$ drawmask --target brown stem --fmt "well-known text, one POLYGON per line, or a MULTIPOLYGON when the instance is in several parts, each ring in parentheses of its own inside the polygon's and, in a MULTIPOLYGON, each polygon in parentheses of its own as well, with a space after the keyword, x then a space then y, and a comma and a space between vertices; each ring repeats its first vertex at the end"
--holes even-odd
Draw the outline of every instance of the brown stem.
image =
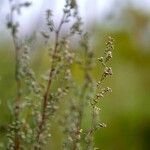
MULTIPOLYGON (((65 14, 64 14, 62 18, 58 28, 55 32, 55 41, 54 48, 52 56, 52 63, 49 75, 49 78, 45 94, 44 93, 43 100, 42 108, 41 117, 42 117, 40 122, 38 126, 37 138, 37 142, 39 145, 40 141, 40 135, 42 134, 43 130, 43 126, 45 125, 46 117, 46 110, 48 103, 48 98, 50 94, 50 88, 51 86, 53 73, 55 69, 55 59, 56 53, 58 49, 59 41, 59 34, 61 30, 61 28, 64 22, 65 14)), ((40 148, 36 146, 34 148, 35 150, 39 150, 40 148)))
MULTIPOLYGON (((16 67, 15 71, 16 85, 16 95, 15 106, 14 110, 15 116, 15 118, 16 126, 19 119, 20 106, 21 96, 21 81, 19 77, 18 78, 19 74, 18 72, 19 66, 19 58, 18 54, 20 49, 19 45, 18 47, 17 44, 14 36, 13 35, 13 39, 15 47, 16 53, 15 51, 16 57, 15 55, 16 62, 15 69, 16 67)), ((14 131, 16 132, 15 134, 15 138, 14 142, 15 148, 13 149, 18 150, 20 149, 20 139, 18 133, 20 131, 14 131)))
MULTIPOLYGON (((12 38, 15 51, 15 73, 16 89, 16 94, 15 103, 14 112, 16 125, 16 127, 19 119, 20 106, 21 96, 21 79, 19 77, 19 56, 20 46, 19 46, 17 41, 18 39, 16 34, 17 32, 17 27, 14 22, 14 18, 13 14, 14 12, 12 8, 9 9, 11 9, 10 18, 10 23, 12 24, 11 29, 12 38)), ((19 150, 20 148, 20 138, 18 133, 20 132, 17 130, 15 130, 14 145, 14 150, 19 150)))

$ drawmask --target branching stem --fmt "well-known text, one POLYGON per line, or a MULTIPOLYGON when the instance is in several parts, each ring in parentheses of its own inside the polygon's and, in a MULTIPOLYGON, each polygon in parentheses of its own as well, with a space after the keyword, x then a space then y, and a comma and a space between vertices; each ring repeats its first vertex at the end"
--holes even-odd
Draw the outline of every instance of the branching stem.
MULTIPOLYGON (((40 135, 42 134, 44 125, 45 125, 46 119, 46 110, 48 103, 48 99, 51 91, 50 90, 50 89, 52 82, 53 73, 55 69, 55 57, 58 49, 59 43, 59 38, 61 29, 64 22, 65 16, 65 14, 64 14, 59 25, 57 30, 55 32, 55 40, 54 47, 52 55, 52 62, 50 71, 49 76, 49 78, 45 94, 44 93, 43 100, 42 109, 41 116, 41 118, 42 116, 41 121, 38 126, 37 141, 38 145, 40 142, 40 135)), ((36 145, 34 149, 37 150, 41 149, 40 148, 39 149, 36 145)))

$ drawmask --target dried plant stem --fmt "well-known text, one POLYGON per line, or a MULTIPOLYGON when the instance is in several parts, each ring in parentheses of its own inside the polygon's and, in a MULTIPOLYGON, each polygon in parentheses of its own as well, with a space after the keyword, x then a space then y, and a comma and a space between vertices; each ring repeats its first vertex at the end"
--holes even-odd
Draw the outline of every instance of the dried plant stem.
MULTIPOLYGON (((42 134, 43 130, 43 126, 45 125, 46 117, 46 109, 48 104, 48 100, 50 93, 50 88, 51 86, 53 73, 55 69, 55 56, 57 55, 55 55, 57 52, 59 44, 59 37, 62 25, 63 25, 65 17, 65 13, 62 18, 58 28, 55 32, 55 38, 54 49, 52 55, 52 62, 50 71, 49 76, 49 78, 47 86, 46 91, 43 97, 43 102, 42 106, 41 121, 38 126, 37 141, 37 143, 40 143, 40 135, 42 134)), ((36 150, 41 148, 37 148, 37 146, 36 145, 34 149, 36 150)))
MULTIPOLYGON (((15 52, 15 74, 16 88, 16 92, 15 105, 14 109, 15 121, 16 126, 18 125, 19 119, 20 106, 21 96, 21 80, 19 76, 19 58, 20 46, 18 44, 17 39, 18 39, 16 34, 17 32, 17 28, 14 23, 14 21, 13 12, 11 8, 10 19, 10 23, 12 24, 11 29, 12 38, 14 46, 15 52)), ((19 150, 20 148, 20 142, 19 133, 18 135, 19 131, 17 130, 15 130, 14 144, 14 148, 15 150, 19 150)))
MULTIPOLYGON (((78 111, 79 113, 78 121, 77 126, 78 131, 77 134, 81 136, 80 134, 82 133, 80 132, 82 124, 84 112, 85 106, 85 101, 84 97, 86 93, 88 86, 90 82, 90 78, 88 73, 86 69, 84 69, 84 75, 85 77, 84 78, 85 80, 83 85, 81 94, 79 98, 80 102, 81 100, 78 111)), ((73 150, 77 150, 77 146, 78 140, 74 140, 73 145, 73 150)), ((85 66, 86 66, 88 62, 86 62, 85 66)))
MULTIPOLYGON (((78 109, 79 113, 79 116, 77 126, 78 132, 76 133, 78 137, 78 135, 82 133, 80 133, 83 117, 85 104, 84 97, 86 90, 88 85, 87 82, 85 82, 83 88, 82 87, 82 92, 80 96, 81 104, 79 106, 79 111, 78 109)), ((73 147, 72 150, 77 150, 77 145, 78 141, 76 138, 73 143, 73 147)))
POLYGON ((88 141, 86 147, 87 150, 93 149, 93 138, 95 123, 95 118, 96 120, 95 116, 96 118, 94 111, 95 107, 94 109, 95 106, 93 106, 92 109, 91 116, 92 114, 91 127, 88 132, 88 141))
MULTIPOLYGON (((15 119, 16 125, 19 120, 20 105, 21 97, 21 81, 19 77, 18 78, 19 74, 18 72, 19 66, 19 56, 18 54, 20 49, 19 46, 17 46, 15 38, 15 36, 13 36, 13 39, 15 47, 16 52, 15 53, 16 57, 15 55, 16 62, 15 66, 15 70, 16 86, 16 99, 14 111, 15 115, 15 119)), ((15 137, 14 144, 15 148, 13 149, 18 150, 20 149, 20 139, 18 133, 18 131, 15 132, 15 137)))

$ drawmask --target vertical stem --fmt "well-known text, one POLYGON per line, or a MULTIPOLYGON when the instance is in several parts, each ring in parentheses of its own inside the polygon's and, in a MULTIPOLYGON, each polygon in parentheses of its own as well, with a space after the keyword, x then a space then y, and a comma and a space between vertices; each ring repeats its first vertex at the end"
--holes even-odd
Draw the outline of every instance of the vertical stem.
MULTIPOLYGON (((17 41, 18 39, 16 33, 17 35, 17 27, 14 22, 14 16, 13 14, 14 12, 11 7, 10 9, 11 9, 10 15, 11 31, 13 43, 15 51, 15 74, 16 88, 16 92, 15 105, 14 109, 15 121, 16 124, 14 125, 18 126, 19 117, 20 108, 21 92, 21 80, 19 76, 19 55, 20 47, 17 41)), ((14 145, 14 150, 19 150, 20 148, 20 138, 18 132, 19 134, 19 130, 17 126, 17 129, 15 129, 14 145)))
MULTIPOLYGON (((79 107, 79 111, 78 109, 79 113, 78 121, 77 125, 77 129, 80 130, 81 128, 83 118, 85 106, 85 101, 84 97, 86 93, 88 86, 90 82, 88 72, 87 67, 89 64, 88 60, 86 60, 84 68, 84 83, 82 89, 81 96, 80 94, 79 100, 81 101, 79 107)), ((77 150, 77 144, 78 140, 74 140, 73 145, 73 150, 77 150)), ((87 54, 87 49, 85 49, 85 57, 87 54)), ((81 135, 82 134, 78 131, 79 133, 77 134, 81 135)))
POLYGON ((94 131, 95 121, 95 117, 94 108, 95 108, 93 105, 92 110, 91 114, 92 113, 91 115, 93 116, 90 118, 92 118, 91 123, 91 127, 88 132, 87 137, 87 141, 86 150, 90 150, 93 149, 93 137, 94 131))
MULTIPOLYGON (((62 18, 58 28, 55 32, 55 40, 54 49, 52 55, 52 63, 49 75, 49 78, 47 86, 46 91, 43 97, 41 117, 42 117, 40 123, 39 121, 38 127, 37 138, 36 136, 38 145, 40 142, 40 135, 42 134, 44 125, 45 125, 46 117, 46 111, 48 103, 48 99, 51 91, 50 92, 50 88, 51 86, 53 73, 55 69, 55 56, 57 52, 59 44, 59 36, 61 29, 62 26, 64 22, 65 14, 64 14, 62 18)), ((42 149, 36 146, 34 148, 35 150, 39 150, 42 149)))
MULTIPOLYGON (((13 36, 13 39, 15 47, 15 52, 16 50, 15 55, 16 55, 15 57, 16 61, 15 70, 16 86, 16 95, 15 106, 14 111, 15 115, 15 119, 16 125, 18 125, 19 117, 20 108, 21 92, 21 81, 20 79, 18 69, 19 71, 19 54, 18 54, 20 49, 17 45, 15 38, 15 36, 13 36)), ((18 133, 20 131, 16 130, 15 137, 15 141, 14 145, 15 143, 15 148, 13 149, 18 150, 20 149, 20 139, 18 133)))

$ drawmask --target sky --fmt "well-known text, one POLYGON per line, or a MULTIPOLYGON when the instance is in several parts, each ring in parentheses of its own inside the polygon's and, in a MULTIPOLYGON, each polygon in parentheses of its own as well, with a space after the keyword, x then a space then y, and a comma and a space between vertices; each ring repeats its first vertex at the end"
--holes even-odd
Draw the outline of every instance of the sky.
MULTIPOLYGON (((95 20, 101 22, 105 15, 107 15, 112 9, 112 7, 118 9, 119 6, 124 4, 128 2, 130 4, 136 4, 136 6, 142 9, 145 9, 150 10, 150 0, 77 0, 79 8, 80 13, 82 18, 85 23, 86 24, 89 20, 89 22, 95 20)), ((45 15, 45 11, 48 9, 52 9, 56 20, 60 20, 59 19, 61 16, 62 9, 65 2, 65 0, 52 0, 54 1, 46 0, 27 0, 31 2, 32 2, 32 6, 30 8, 22 10, 22 14, 20 18, 19 19, 20 25, 23 29, 22 31, 23 33, 22 34, 26 33, 26 31, 30 31, 30 28, 34 26, 38 26, 38 25, 43 18, 44 20, 45 15)), ((0 33, 4 31, 6 28, 5 29, 6 21, 6 15, 7 15, 9 11, 9 7, 8 0, 0 0, 1 1, 0 4, 0 33)))

